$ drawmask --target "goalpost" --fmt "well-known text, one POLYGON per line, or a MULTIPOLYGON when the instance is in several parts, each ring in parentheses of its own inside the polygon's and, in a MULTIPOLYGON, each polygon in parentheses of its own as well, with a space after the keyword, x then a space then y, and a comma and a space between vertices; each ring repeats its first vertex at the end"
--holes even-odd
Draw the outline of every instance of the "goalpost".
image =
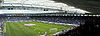
POLYGON ((57 28, 53 28, 49 30, 51 31, 49 32, 55 33, 53 32, 57 32, 57 28))

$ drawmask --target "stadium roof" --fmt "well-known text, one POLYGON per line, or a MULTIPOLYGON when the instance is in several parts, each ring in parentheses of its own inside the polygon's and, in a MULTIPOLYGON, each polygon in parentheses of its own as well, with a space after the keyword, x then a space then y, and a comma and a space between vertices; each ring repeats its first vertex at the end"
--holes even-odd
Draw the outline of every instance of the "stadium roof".
POLYGON ((76 7, 77 8, 79 8, 90 12, 94 14, 95 13, 96 14, 100 14, 100 0, 53 0, 53 1, 65 3, 65 4, 76 7))
POLYGON ((69 4, 60 3, 50 0, 4 0, 4 3, 14 3, 27 4, 32 4, 42 6, 48 6, 54 8, 54 7, 59 8, 62 10, 69 11, 73 11, 79 13, 77 12, 82 13, 91 13, 88 11, 86 11, 72 6, 67 5, 69 4))

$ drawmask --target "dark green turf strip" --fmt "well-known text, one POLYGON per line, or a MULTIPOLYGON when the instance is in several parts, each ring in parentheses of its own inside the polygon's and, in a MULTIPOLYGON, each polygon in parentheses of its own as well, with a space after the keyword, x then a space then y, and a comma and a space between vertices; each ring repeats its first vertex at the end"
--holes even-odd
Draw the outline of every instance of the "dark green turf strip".
POLYGON ((72 26, 67 26, 61 25, 51 24, 39 22, 33 21, 35 22, 31 21, 33 22, 6 22, 6 27, 7 25, 6 29, 7 28, 6 32, 7 30, 7 36, 38 36, 39 35, 38 32, 40 32, 40 34, 45 34, 43 33, 47 32, 47 35, 53 34, 60 31, 70 28, 72 26), (53 28, 57 28, 57 31, 52 33, 53 32, 49 32, 51 31, 49 30, 53 28), (34 26, 24 26, 24 24, 37 24, 34 26))

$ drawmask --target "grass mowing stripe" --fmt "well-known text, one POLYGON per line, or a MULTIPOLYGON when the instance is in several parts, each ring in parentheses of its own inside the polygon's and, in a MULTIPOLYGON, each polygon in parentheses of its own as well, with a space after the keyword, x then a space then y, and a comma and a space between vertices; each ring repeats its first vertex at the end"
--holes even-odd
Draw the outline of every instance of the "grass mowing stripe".
POLYGON ((43 34, 46 32, 47 32, 47 35, 53 34, 57 32, 62 31, 62 30, 70 28, 69 26, 60 25, 52 24, 45 23, 33 21, 29 22, 7 22, 5 23, 9 25, 6 25, 10 27, 9 28, 7 27, 8 30, 6 31, 9 31, 9 32, 6 33, 10 35, 7 36, 38 36, 39 34, 38 32, 40 32, 40 34, 43 34), (50 32, 50 28, 51 30, 53 28, 57 28, 59 30, 55 32, 50 32), (34 26, 26 26, 23 24, 37 24, 34 26), (13 34, 10 34, 8 33, 11 32, 13 34))
POLYGON ((32 33, 31 32, 29 32, 30 29, 26 29, 26 28, 23 23, 20 22, 15 25, 18 25, 19 27, 18 29, 20 29, 20 31, 22 31, 23 32, 23 34, 27 34, 27 35, 24 36, 27 36, 27 35, 32 35, 32 33), (23 30, 24 29, 24 30, 23 30), (28 34, 27 33, 28 33, 28 34), (30 34, 29 33, 30 33, 30 34))
POLYGON ((11 34, 10 31, 11 33, 10 28, 10 24, 6 24, 7 28, 7 36, 11 36, 11 34))

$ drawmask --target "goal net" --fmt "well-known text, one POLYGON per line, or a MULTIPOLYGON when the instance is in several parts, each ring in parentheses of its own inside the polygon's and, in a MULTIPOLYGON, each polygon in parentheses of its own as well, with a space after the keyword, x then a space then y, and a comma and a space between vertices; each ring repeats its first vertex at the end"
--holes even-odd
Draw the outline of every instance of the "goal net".
POLYGON ((51 31, 49 32, 55 33, 53 32, 57 32, 57 28, 53 28, 49 30, 51 31))

